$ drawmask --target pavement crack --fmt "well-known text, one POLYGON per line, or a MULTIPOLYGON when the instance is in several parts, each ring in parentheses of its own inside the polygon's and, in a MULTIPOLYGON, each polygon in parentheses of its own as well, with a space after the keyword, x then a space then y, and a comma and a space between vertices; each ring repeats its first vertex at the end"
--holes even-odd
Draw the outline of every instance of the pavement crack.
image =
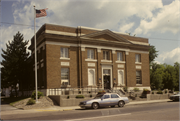
POLYGON ((121 114, 121 113, 120 109, 115 109, 113 110, 105 110, 101 111, 102 116, 111 115, 117 114, 121 114))
POLYGON ((102 116, 109 115, 109 110, 104 110, 102 111, 101 112, 102 116))

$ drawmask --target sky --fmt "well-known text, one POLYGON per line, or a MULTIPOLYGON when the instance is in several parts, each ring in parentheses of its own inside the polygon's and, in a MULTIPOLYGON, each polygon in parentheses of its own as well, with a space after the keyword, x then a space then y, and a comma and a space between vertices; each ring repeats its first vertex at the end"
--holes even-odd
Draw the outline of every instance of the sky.
MULTIPOLYGON (((164 63, 172 65, 176 62, 180 62, 179 56, 180 54, 180 48, 179 44, 180 40, 180 0, 1 0, 0 7, 0 46, 2 49, 6 49, 6 43, 13 40, 13 37, 18 31, 24 35, 24 40, 29 40, 33 37, 34 33, 34 4, 36 7, 36 9, 41 9, 48 8, 46 17, 36 18, 36 31, 45 23, 54 24, 73 27, 82 26, 100 29, 110 29, 108 30, 124 33, 131 33, 131 35, 136 34, 137 37, 144 37, 149 39, 149 43, 154 46, 158 52, 158 56, 154 61, 162 65, 164 63)), ((0 55, 0 62, 3 59, 0 55)), ((28 47, 31 43, 29 41, 28 47)), ((2 53, 1 49, 0 53, 2 53)))

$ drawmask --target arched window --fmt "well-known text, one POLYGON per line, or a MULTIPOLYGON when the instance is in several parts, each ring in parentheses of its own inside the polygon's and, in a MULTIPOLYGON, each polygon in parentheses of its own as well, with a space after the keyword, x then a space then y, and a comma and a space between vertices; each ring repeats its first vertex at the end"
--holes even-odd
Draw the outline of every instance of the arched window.
POLYGON ((94 85, 95 85, 95 69, 88 69, 88 84, 89 86, 94 85))
POLYGON ((122 70, 118 70, 118 85, 123 84, 124 84, 124 71, 122 70))

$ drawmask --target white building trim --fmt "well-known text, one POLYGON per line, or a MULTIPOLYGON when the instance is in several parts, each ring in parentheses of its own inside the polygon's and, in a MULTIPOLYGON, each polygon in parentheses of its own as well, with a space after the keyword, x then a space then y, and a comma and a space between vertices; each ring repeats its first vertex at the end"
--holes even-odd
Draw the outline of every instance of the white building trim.
POLYGON ((88 82, 88 86, 96 86, 95 73, 95 69, 93 68, 88 68, 88 82), (89 75, 90 70, 91 71, 93 71, 93 80, 90 80, 91 76, 90 78, 91 75, 89 75), (91 83, 95 83, 93 85, 89 84, 91 83), (89 82, 92 81, 94 82, 89 82))
MULTIPOLYGON (((146 86, 142 87, 137 87, 138 85, 135 87, 128 87, 128 91, 133 90, 135 88, 139 88, 139 90, 143 91, 143 89, 147 89, 151 90, 151 88, 149 87, 144 87, 146 86)), ((140 86, 140 85, 139 84, 139 86, 140 86)))
POLYGON ((135 62, 135 64, 142 64, 142 62, 135 62))
POLYGON ((101 62, 112 62, 112 60, 101 60, 101 62))
POLYGON ((77 36, 76 33, 72 33, 59 31, 49 30, 45 30, 45 33, 52 34, 64 35, 71 36, 77 36))
POLYGON ((117 63, 127 63, 124 61, 114 61, 117 63))
POLYGON ((97 62, 97 60, 95 59, 85 59, 85 61, 97 62))
MULTIPOLYGON (((149 54, 149 50, 148 52, 146 51, 140 51, 127 49, 121 48, 111 47, 107 47, 96 45, 81 44, 81 47, 86 47, 99 49, 98 50, 100 53, 100 49, 115 50, 121 51, 125 51, 127 56, 129 53, 127 52, 131 52, 140 53, 149 54)), ((80 45, 71 43, 58 42, 46 41, 45 44, 58 45, 67 46, 68 47, 72 46, 77 47, 80 45)))
POLYGON ((110 65, 102 65, 102 77, 101 82, 102 80, 101 85, 102 83, 102 87, 104 90, 104 80, 103 76, 105 76, 103 74, 103 70, 106 69, 110 69, 110 86, 112 89, 113 85, 112 72, 112 66, 110 65))
POLYGON ((117 70, 118 76, 118 86, 123 85, 125 85, 124 80, 125 82, 124 77, 124 70, 120 69, 117 70), (121 83, 120 79, 119 72, 122 72, 122 79, 123 83, 121 83))
POLYGON ((68 58, 60 57, 60 60, 70 60, 70 58, 68 58))

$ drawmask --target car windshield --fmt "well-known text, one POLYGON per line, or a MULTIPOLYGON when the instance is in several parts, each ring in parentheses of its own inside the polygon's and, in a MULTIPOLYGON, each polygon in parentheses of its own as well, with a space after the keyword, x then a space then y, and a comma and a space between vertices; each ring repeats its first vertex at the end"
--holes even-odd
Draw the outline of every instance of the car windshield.
POLYGON ((99 99, 104 95, 95 95, 97 96, 93 99, 99 99))

